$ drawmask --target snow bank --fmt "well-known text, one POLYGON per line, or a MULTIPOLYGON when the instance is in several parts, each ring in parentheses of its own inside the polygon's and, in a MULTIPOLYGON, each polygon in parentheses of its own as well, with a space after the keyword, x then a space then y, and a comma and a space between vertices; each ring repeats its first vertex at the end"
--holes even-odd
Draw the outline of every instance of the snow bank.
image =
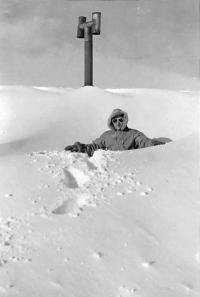
POLYGON ((94 88, 70 89, 42 89, 18 87, 5 87, 0 90, 1 137, 0 192, 0 213, 0 296, 38 296, 42 297, 51 296, 100 297, 104 296, 125 297, 174 297, 199 296, 200 292, 199 278, 200 263, 198 180, 199 141, 198 126, 198 105, 199 95, 156 90, 132 90, 115 93, 94 88), (125 152, 97 151, 91 159, 83 154, 72 154, 61 149, 75 140, 90 141, 106 129, 106 119, 112 109, 120 106, 129 112, 130 126, 140 129, 150 136, 166 136, 175 140, 165 145, 125 152))

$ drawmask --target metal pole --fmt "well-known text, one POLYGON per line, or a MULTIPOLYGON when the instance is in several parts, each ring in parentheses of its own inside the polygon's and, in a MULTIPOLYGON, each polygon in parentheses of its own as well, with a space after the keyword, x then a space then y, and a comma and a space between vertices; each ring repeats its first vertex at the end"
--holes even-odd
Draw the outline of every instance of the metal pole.
POLYGON ((77 37, 78 38, 84 38, 84 86, 93 86, 93 35, 100 35, 101 17, 101 13, 99 12, 93 12, 92 15, 92 21, 86 22, 86 17, 82 16, 79 16, 78 24, 77 37))
POLYGON ((85 26, 84 31, 85 36, 84 43, 85 59, 84 57, 85 70, 84 68, 85 73, 84 78, 85 80, 84 85, 87 86, 92 86, 93 84, 93 43, 92 28, 90 27, 85 26))

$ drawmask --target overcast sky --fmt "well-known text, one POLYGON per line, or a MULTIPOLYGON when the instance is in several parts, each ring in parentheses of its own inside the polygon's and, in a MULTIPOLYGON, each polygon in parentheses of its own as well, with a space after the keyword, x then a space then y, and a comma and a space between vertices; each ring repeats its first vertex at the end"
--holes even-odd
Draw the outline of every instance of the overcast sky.
POLYGON ((199 69, 199 0, 143 0, 121 1, 77 1, 55 0, 0 0, 0 84, 34 85, 51 86, 80 87, 83 83, 83 43, 83 39, 76 39, 77 24, 79 15, 86 16, 89 21, 93 11, 100 11, 102 15, 101 36, 94 36, 94 84, 100 87, 158 87, 180 88, 187 83, 194 87, 198 84, 199 69))

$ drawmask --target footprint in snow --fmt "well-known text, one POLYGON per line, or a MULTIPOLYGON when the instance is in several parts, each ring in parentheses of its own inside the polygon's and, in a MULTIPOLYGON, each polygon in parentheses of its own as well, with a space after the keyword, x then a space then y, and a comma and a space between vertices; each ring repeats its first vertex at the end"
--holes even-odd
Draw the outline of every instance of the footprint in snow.
POLYGON ((70 199, 63 201, 63 203, 62 204, 52 211, 52 213, 57 215, 70 214, 74 216, 78 216, 80 213, 80 208, 76 204, 74 200, 75 199, 70 199))
POLYGON ((70 167, 66 167, 63 169, 64 175, 64 179, 63 181, 66 186, 70 188, 77 188, 82 186, 87 182, 89 181, 90 177, 81 170, 72 166, 70 167))
POLYGON ((97 168, 91 161, 87 160, 86 163, 88 167, 88 169, 93 170, 97 170, 97 168))
POLYGON ((64 168, 63 170, 64 174, 64 179, 63 181, 66 186, 70 188, 77 188, 78 186, 77 182, 75 178, 69 170, 66 169, 68 168, 64 168))
POLYGON ((73 216, 79 216, 81 212, 85 206, 96 206, 96 204, 91 200, 91 196, 85 193, 83 193, 77 197, 66 200, 62 202, 63 203, 51 212, 54 214, 60 215, 65 214, 67 214, 73 216))

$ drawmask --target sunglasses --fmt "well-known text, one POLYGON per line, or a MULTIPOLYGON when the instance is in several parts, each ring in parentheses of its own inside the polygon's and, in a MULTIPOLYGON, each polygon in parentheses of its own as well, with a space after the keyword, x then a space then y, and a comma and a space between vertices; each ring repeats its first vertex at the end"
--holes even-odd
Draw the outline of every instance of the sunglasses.
POLYGON ((117 123, 118 122, 123 123, 123 118, 121 117, 117 118, 114 118, 112 121, 112 123, 117 123))

